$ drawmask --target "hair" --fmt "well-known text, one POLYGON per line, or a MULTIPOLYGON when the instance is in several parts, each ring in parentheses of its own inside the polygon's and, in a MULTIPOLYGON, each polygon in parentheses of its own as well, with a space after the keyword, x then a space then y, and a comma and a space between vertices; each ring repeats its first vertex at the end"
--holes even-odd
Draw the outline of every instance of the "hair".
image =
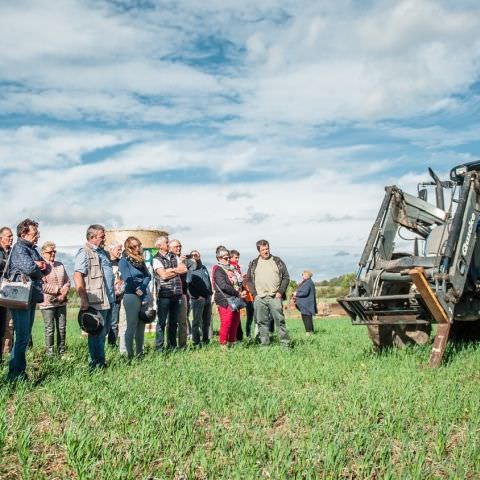
POLYGON ((46 251, 49 247, 50 248, 56 249, 56 244, 52 241, 47 241, 42 245, 41 250, 42 253, 46 251))
POLYGON ((190 253, 190 255, 194 255, 192 254, 197 253, 200 255, 198 256, 201 256, 199 251, 194 249, 194 251, 193 249, 190 253))
POLYGON ((307 274, 310 279, 313 275, 312 271, 306 269, 302 272, 306 274, 307 274))
POLYGON ((170 240, 169 244, 169 248, 173 247, 172 246, 172 244, 177 243, 180 245, 181 245, 181 242, 177 239, 174 239, 170 240))
POLYGON ((216 248, 216 257, 217 259, 222 258, 225 256, 229 256, 230 254, 230 252, 225 246, 221 245, 216 248))
POLYGON ((257 251, 260 251, 260 247, 264 246, 268 246, 269 248, 269 242, 267 240, 261 239, 256 242, 256 245, 257 251))
POLYGON ((20 237, 23 235, 27 234, 29 232, 30 226, 39 228, 38 227, 39 223, 31 219, 27 218, 21 222, 17 225, 17 236, 20 237))
POLYGON ((138 253, 131 247, 131 243, 135 241, 136 242, 141 246, 141 242, 138 238, 133 236, 130 236, 125 240, 124 245, 124 250, 126 255, 135 261, 135 262, 140 263, 144 261, 143 253, 143 249, 141 247, 140 249, 140 253, 138 253))
POLYGON ((238 250, 232 249, 230 251, 230 255, 234 256, 233 255, 240 257, 240 252, 238 250))
POLYGON ((165 241, 168 245, 168 236, 159 236, 155 241, 154 246, 157 247, 163 243, 165 243, 165 241))
POLYGON ((6 226, 0 228, 0 237, 3 236, 6 231, 8 231, 12 232, 11 228, 6 226))
POLYGON ((89 240, 94 237, 96 236, 97 232, 101 231, 105 231, 105 227, 99 224, 93 224, 89 226, 87 230, 86 235, 87 240, 89 240))
POLYGON ((107 247, 107 250, 110 251, 114 249, 119 246, 123 246, 122 243, 116 240, 110 242, 107 247))

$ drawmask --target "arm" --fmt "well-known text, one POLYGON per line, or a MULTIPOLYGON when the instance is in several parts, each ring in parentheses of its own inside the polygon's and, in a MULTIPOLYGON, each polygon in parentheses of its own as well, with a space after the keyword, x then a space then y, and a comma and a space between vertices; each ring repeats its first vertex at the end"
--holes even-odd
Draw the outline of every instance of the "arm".
POLYGON ((252 295, 254 298, 256 295, 256 291, 254 286, 253 273, 253 261, 251 261, 248 268, 247 273, 245 277, 245 281, 249 291, 252 295))
POLYGON ((288 288, 290 279, 288 271, 286 266, 284 262, 280 259, 279 259, 281 270, 282 276, 279 288, 277 293, 281 295, 282 297, 286 294, 287 288, 288 288))
POLYGON ((301 298, 308 297, 308 294, 309 296, 311 290, 311 286, 310 283, 309 283, 303 282, 305 283, 300 284, 296 292, 296 297, 301 298))
POLYGON ((80 298, 80 309, 85 310, 89 308, 89 304, 87 295, 85 287, 85 282, 83 274, 81 272, 75 271, 74 274, 74 280, 77 292, 80 298))

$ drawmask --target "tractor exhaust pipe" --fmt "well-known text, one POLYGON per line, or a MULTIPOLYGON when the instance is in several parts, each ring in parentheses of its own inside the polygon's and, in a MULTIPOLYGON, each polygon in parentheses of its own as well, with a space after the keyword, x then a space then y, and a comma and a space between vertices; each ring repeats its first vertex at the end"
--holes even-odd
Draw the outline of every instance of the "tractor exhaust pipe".
POLYGON ((429 166, 428 171, 434 182, 436 186, 435 193, 436 191, 436 207, 442 210, 445 210, 444 199, 444 194, 442 182, 432 169, 429 166))

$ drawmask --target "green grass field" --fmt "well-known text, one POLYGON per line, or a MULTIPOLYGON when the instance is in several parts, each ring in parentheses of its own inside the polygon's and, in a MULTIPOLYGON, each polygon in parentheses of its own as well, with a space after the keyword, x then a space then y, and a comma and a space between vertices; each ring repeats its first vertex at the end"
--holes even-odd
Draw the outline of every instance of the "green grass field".
POLYGON ((28 355, 30 382, 12 387, 0 380, 0 478, 158 479, 323 478, 439 478, 480 479, 480 346, 449 347, 445 365, 436 371, 426 368, 431 347, 418 347, 376 355, 372 353, 365 329, 351 326, 345 318, 317 320, 317 335, 306 337, 300 320, 289 320, 288 324, 295 343, 291 350, 277 345, 264 349, 245 343, 227 352, 221 352, 216 341, 206 349, 157 354, 152 351, 153 337, 148 338, 146 357, 129 365, 116 352, 108 350, 109 369, 90 374, 87 369, 87 346, 73 317, 69 321, 69 356, 64 360, 43 357, 43 323, 38 317, 34 329, 34 348, 28 355))

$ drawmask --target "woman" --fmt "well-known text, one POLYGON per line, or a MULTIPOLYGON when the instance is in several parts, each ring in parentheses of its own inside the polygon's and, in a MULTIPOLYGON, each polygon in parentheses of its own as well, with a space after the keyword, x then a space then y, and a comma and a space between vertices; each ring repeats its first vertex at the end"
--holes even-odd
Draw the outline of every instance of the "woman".
POLYGON ((70 281, 63 264, 55 260, 56 252, 56 246, 54 242, 45 242, 41 249, 41 253, 46 262, 47 266, 43 280, 44 301, 40 306, 45 326, 45 342, 47 355, 53 355, 54 351, 54 344, 55 330, 57 333, 57 350, 60 355, 65 354, 66 332, 66 320, 67 298, 70 287, 70 281))
POLYGON ((303 281, 298 286, 296 292, 293 294, 297 309, 300 311, 307 335, 311 335, 314 331, 313 322, 313 316, 318 313, 316 299, 315 286, 311 278, 312 276, 312 271, 305 270, 302 274, 303 281))
POLYGON ((220 326, 219 339, 222 349, 226 349, 227 345, 231 347, 235 344, 240 318, 240 311, 232 311, 227 299, 230 297, 245 297, 245 292, 241 292, 238 286, 235 289, 235 284, 237 277, 234 271, 234 267, 230 265, 230 252, 223 245, 216 248, 216 256, 218 264, 213 267, 212 274, 215 294, 214 299, 219 311, 220 321, 220 326))
POLYGON ((14 281, 21 281, 23 275, 32 281, 32 292, 27 310, 15 308, 10 308, 14 327, 14 342, 9 364, 7 379, 11 381, 26 380, 26 350, 30 340, 34 320, 36 304, 43 302, 42 278, 46 269, 46 263, 40 255, 36 248, 39 237, 38 223, 30 219, 24 219, 17 227, 17 243, 13 246, 10 256, 6 276, 14 281))
POLYGON ((125 311, 126 318, 125 347, 127 351, 127 355, 130 360, 133 356, 133 342, 135 338, 135 347, 136 355, 140 356, 143 352, 145 325, 139 318, 142 302, 146 300, 149 285, 151 278, 150 274, 144 260, 142 246, 140 241, 137 237, 129 236, 124 243, 124 251, 119 262, 119 271, 122 279, 125 285, 125 293, 123 299, 123 307, 125 311))

